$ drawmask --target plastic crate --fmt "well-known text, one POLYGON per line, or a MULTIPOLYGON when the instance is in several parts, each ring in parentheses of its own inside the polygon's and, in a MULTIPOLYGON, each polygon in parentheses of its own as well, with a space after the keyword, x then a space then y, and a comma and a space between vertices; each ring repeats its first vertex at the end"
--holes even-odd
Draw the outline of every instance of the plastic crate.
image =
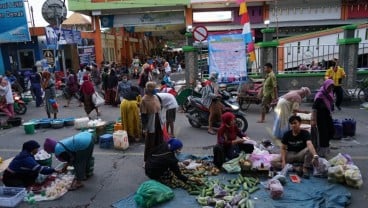
POLYGON ((27 193, 25 188, 13 187, 7 187, 3 186, 1 187, 0 188, 0 207, 15 207, 25 198, 27 193))
POLYGON ((109 149, 113 147, 113 135, 111 134, 104 134, 99 137, 99 142, 100 148, 107 149, 109 149))

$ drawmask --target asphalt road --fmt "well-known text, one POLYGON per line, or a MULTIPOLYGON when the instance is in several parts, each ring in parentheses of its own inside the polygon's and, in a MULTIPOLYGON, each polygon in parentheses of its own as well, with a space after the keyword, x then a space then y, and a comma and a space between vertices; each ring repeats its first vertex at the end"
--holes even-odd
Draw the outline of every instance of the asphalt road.
MULTIPOLYGON (((103 208, 111 207, 111 204, 135 192, 141 183, 148 179, 145 175, 142 167, 143 163, 143 153, 144 147, 143 143, 131 143, 129 148, 125 151, 120 151, 112 149, 102 149, 96 144, 94 150, 95 161, 94 176, 84 183, 84 187, 75 191, 69 192, 58 200, 46 202, 40 202, 33 205, 23 203, 18 207, 86 207, 103 208)), ((333 154, 337 154, 338 152, 347 153, 352 156, 355 163, 361 170, 363 176, 363 180, 367 182, 367 173, 368 169, 367 165, 368 154, 366 150, 368 145, 368 111, 360 108, 356 105, 344 106, 342 111, 335 112, 333 116, 340 119, 347 118, 354 118, 357 122, 357 135, 353 138, 347 138, 337 141, 332 141, 333 154)), ((0 130, 0 156, 6 159, 16 155, 20 150, 23 143, 30 139, 36 140, 42 144, 45 138, 50 138, 61 139, 72 135, 79 132, 72 127, 65 127, 61 129, 41 129, 32 135, 26 135, 22 126, 4 130, 0 130)), ((216 143, 216 137, 207 133, 206 128, 202 128, 198 129, 191 127, 183 113, 178 113, 175 130, 175 135, 184 142, 183 152, 198 155, 212 155, 212 149, 205 148, 216 143)), ((262 124, 255 123, 259 117, 259 106, 253 104, 246 113, 249 126, 247 133, 253 139, 259 141, 263 139, 271 139, 271 132, 273 121, 273 115, 269 113, 266 117, 266 123, 262 124)), ((368 189, 366 184, 359 190, 348 188, 352 194, 352 204, 348 207, 357 208, 367 207, 368 189)), ((81 117, 85 116, 83 108, 77 107, 78 103, 75 99, 69 108, 60 108, 59 117, 81 117)), ((46 114, 43 108, 35 108, 33 103, 30 102, 28 112, 22 117, 25 122, 31 119, 45 118, 46 114)), ((114 121, 120 116, 119 108, 115 108, 110 106, 102 106, 101 109, 102 114, 101 119, 108 121, 114 121)), ((303 108, 310 109, 310 104, 303 104, 303 108)), ((58 99, 60 106, 64 105, 64 100, 58 99)), ((53 163, 55 166, 58 162, 54 159, 53 163)), ((0 119, 5 118, 1 115, 0 119)))

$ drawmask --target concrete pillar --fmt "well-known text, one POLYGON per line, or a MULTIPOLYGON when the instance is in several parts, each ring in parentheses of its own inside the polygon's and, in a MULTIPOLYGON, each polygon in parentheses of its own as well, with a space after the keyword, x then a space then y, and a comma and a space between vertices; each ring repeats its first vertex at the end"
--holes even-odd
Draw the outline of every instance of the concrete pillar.
POLYGON ((273 33, 275 32, 275 28, 268 28, 260 30, 263 34, 263 42, 257 43, 260 48, 260 67, 263 67, 265 63, 270 63, 272 64, 274 73, 277 74, 278 69, 277 68, 277 55, 276 57, 277 51, 277 46, 279 45, 278 40, 273 40, 273 33))
POLYGON ((198 77, 198 55, 197 50, 195 47, 191 46, 187 45, 189 46, 183 46, 183 48, 182 48, 185 55, 185 75, 186 87, 190 87, 194 88, 196 85, 196 81, 198 77))
POLYGON ((343 82, 346 88, 350 89, 354 88, 356 84, 355 80, 357 79, 357 70, 358 54, 359 42, 361 42, 361 38, 355 38, 355 29, 358 27, 355 25, 348 25, 343 27, 344 31, 344 38, 338 40, 339 48, 339 58, 338 65, 342 66, 344 69, 346 73, 346 77, 345 82, 343 82))

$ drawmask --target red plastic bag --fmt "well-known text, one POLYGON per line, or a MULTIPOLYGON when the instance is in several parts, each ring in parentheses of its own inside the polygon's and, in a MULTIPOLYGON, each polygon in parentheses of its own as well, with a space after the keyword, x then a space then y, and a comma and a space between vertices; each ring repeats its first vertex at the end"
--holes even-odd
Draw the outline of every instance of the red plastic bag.
POLYGON ((170 136, 167 130, 166 125, 167 124, 163 124, 162 127, 163 139, 166 143, 167 142, 170 140, 170 136))

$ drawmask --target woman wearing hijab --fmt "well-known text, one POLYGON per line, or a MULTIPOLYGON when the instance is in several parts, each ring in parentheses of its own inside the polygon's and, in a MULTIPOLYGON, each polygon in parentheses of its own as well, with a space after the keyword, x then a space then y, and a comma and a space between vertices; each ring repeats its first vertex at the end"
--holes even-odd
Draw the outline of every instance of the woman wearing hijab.
MULTIPOLYGON (((70 69, 69 74, 66 81, 65 94, 65 98, 66 96, 67 104, 63 106, 65 107, 69 107, 71 100, 73 97, 77 98, 77 94, 79 89, 78 88, 78 80, 77 76, 74 71, 75 70, 70 69)), ((81 106, 81 103, 78 105, 81 106)))
POLYGON ((83 78, 83 84, 81 85, 80 92, 82 93, 83 97, 84 109, 89 118, 91 116, 89 115, 95 108, 98 117, 100 114, 98 110, 98 107, 95 106, 92 100, 92 96, 95 92, 93 84, 90 80, 88 75, 84 75, 83 78))
POLYGON ((91 169, 91 161, 93 153, 94 143, 92 138, 92 134, 88 132, 82 132, 70 137, 66 138, 59 141, 47 138, 44 144, 44 150, 49 153, 54 153, 58 160, 65 162, 67 162, 67 165, 73 165, 75 172, 75 178, 69 190, 75 190, 81 187, 83 187, 82 180, 86 180, 88 176, 92 176, 91 169))
POLYGON ((45 93, 44 97, 45 101, 45 107, 48 118, 51 118, 51 114, 53 114, 55 120, 57 117, 58 109, 56 104, 55 106, 56 100, 55 101, 56 96, 55 83, 51 76, 51 73, 47 71, 43 71, 45 72, 42 72, 42 81, 41 85, 45 93))
POLYGON ((9 80, 8 82, 5 78, 0 78, 0 110, 4 112, 5 112, 9 119, 15 116, 14 109, 13 104, 14 106, 14 102, 12 90, 9 80))
POLYGON ((221 117, 222 122, 220 127, 217 133, 217 144, 214 148, 214 162, 216 166, 221 167, 222 163, 224 162, 226 158, 230 160, 238 156, 241 150, 247 153, 252 153, 254 149, 253 141, 248 138, 245 133, 241 132, 241 130, 237 127, 234 114, 230 112, 225 112, 221 117))
POLYGON ((178 178, 184 182, 188 182, 188 178, 181 173, 178 163, 178 159, 176 158, 175 154, 180 152, 183 146, 182 142, 177 139, 170 139, 167 143, 163 143, 154 148, 147 158, 147 161, 145 165, 145 173, 149 178, 163 182, 170 179, 172 175, 171 173, 175 174, 178 178))
POLYGON ((142 129, 145 134, 145 144, 144 157, 144 161, 146 161, 148 155, 152 150, 155 147, 163 143, 164 142, 160 118, 161 105, 159 100, 157 96, 155 96, 155 92, 156 82, 147 82, 145 92, 147 93, 143 96, 140 108, 142 125, 142 129))
POLYGON ((303 99, 311 94, 310 89, 307 87, 303 87, 298 90, 293 90, 284 95, 280 97, 274 110, 276 115, 274 124, 273 129, 273 134, 276 138, 281 139, 283 138, 284 133, 290 130, 289 120, 290 116, 295 115, 297 114, 295 113, 307 113, 305 114, 311 113, 308 111, 299 109, 301 103, 303 99))
POLYGON ((312 108, 313 110, 311 118, 311 127, 317 127, 318 131, 319 140, 319 144, 317 144, 316 148, 320 156, 325 157, 329 154, 329 141, 333 138, 334 132, 334 128, 332 116, 331 114, 334 101, 333 96, 333 91, 334 83, 332 79, 328 79, 324 81, 322 86, 315 96, 314 101, 312 108))
POLYGON ((150 68, 149 64, 146 63, 142 66, 143 70, 139 76, 138 84, 140 88, 141 95, 143 96, 145 93, 145 89, 147 82, 152 81, 151 69, 150 68))
POLYGON ((3 177, 3 182, 5 186, 14 187, 27 187, 33 185, 35 181, 39 174, 49 175, 57 171, 54 169, 46 166, 42 166, 35 161, 34 155, 37 153, 40 146, 35 140, 31 140, 24 143, 21 151, 10 163, 8 167, 4 172, 3 177))
POLYGON ((116 73, 114 69, 111 69, 109 76, 108 75, 108 80, 106 84, 105 102, 105 104, 110 105, 116 106, 116 100, 115 100, 117 92, 118 80, 116 73))
POLYGON ((120 108, 123 130, 127 131, 129 138, 133 138, 136 140, 134 141, 139 141, 141 137, 141 124, 139 114, 139 106, 141 102, 141 98, 139 90, 139 88, 135 86, 131 86, 130 90, 129 91, 124 97, 124 98, 121 103, 120 108))

